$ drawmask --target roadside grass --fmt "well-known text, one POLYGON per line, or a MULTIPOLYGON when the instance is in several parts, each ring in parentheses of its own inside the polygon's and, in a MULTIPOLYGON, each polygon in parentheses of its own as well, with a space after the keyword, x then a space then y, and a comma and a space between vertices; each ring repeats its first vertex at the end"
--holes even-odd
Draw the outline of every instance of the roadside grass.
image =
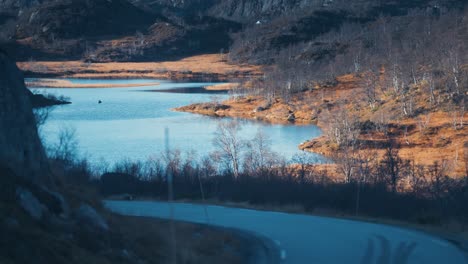
MULTIPOLYGON (((177 222, 175 226, 176 242, 177 263, 242 263, 245 258, 245 251, 241 240, 237 239, 233 232, 214 229, 204 226, 180 222, 177 222)), ((171 239, 169 221, 152 218, 122 216, 113 214, 107 216, 112 227, 118 230, 121 236, 125 238, 125 242, 132 246, 133 253, 142 259, 149 260, 167 260, 161 263, 171 263, 171 239)))
MULTIPOLYGON (((10 170, 0 167, 0 226, 0 263, 11 264, 34 263, 41 264, 58 263, 77 264, 86 263, 90 264, 171 263, 170 248, 169 222, 165 220, 115 215, 108 211, 101 205, 100 198, 94 186, 84 181, 82 166, 63 166, 64 164, 56 161, 52 167, 55 174, 55 189, 62 194, 72 210, 72 214, 68 218, 62 219, 48 214, 40 220, 33 220, 18 204, 15 192, 18 187, 26 188, 36 195, 41 202, 47 204, 47 200, 42 199, 40 195, 41 187, 15 175, 10 170), (84 203, 91 204, 108 222, 110 229, 106 232, 97 230, 78 224, 75 219, 74 209, 84 203)), ((245 263, 249 252, 249 245, 247 241, 232 231, 212 228, 205 226, 181 222, 175 222, 178 263, 223 263, 232 264, 245 263)))

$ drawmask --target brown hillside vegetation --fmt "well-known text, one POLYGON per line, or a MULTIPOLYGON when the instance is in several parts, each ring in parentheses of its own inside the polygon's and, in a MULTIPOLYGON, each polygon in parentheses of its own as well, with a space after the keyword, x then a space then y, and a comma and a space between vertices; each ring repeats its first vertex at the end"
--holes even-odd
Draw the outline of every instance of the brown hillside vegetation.
POLYGON ((324 132, 324 136, 301 144, 299 148, 333 157, 340 149, 336 131, 343 122, 357 123, 356 134, 357 148, 356 155, 363 156, 375 155, 380 161, 385 151, 385 142, 390 138, 396 142, 400 148, 399 153, 402 158, 410 160, 415 164, 427 166, 432 165, 437 162, 446 169, 448 174, 452 176, 461 176, 465 174, 467 169, 467 150, 468 135, 467 129, 468 115, 462 110, 447 109, 442 107, 432 107, 422 94, 425 87, 416 88, 412 96, 415 100, 413 108, 420 113, 410 118, 402 115, 401 98, 392 96, 384 91, 378 91, 380 106, 373 108, 369 107, 366 97, 366 88, 362 86, 363 76, 346 75, 337 79, 337 84, 329 87, 324 86, 294 94, 289 101, 279 98, 269 101, 259 96, 249 96, 228 100, 221 103, 216 102, 192 105, 178 108, 175 110, 222 117, 228 116, 262 120, 273 123, 288 123, 303 124, 316 123, 324 132))
POLYGON ((26 72, 26 75, 34 77, 41 76, 47 76, 77 78, 141 78, 174 79, 223 80, 228 80, 258 76, 261 72, 261 66, 229 64, 222 54, 207 54, 198 56, 188 57, 177 61, 159 62, 145 62, 123 63, 118 62, 104 63, 87 63, 80 61, 67 61, 63 62, 47 61, 31 61, 18 63, 19 68, 26 72))

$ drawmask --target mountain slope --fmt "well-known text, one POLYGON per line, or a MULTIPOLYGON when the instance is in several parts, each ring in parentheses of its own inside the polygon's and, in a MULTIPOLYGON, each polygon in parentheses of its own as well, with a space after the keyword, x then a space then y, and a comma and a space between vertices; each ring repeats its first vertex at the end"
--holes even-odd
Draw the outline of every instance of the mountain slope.
POLYGON ((32 181, 48 181, 48 167, 45 154, 37 132, 35 118, 32 112, 32 105, 30 99, 29 93, 24 84, 21 73, 16 66, 8 57, 7 55, 0 50, 0 98, 1 102, 0 107, 0 165, 8 166, 17 174, 25 177, 32 181))
POLYGON ((45 37, 49 39, 54 38, 62 38, 66 39, 71 38, 100 37, 111 35, 119 35, 127 33, 133 33, 152 24, 159 17, 147 13, 137 8, 129 3, 125 0, 66 0, 68 1, 51 2, 47 2, 37 7, 35 7, 20 15, 19 20, 16 37, 20 39, 29 37, 36 38, 45 37))
POLYGON ((452 10, 461 10, 466 2, 462 0, 450 0, 444 1, 424 0, 406 1, 402 0, 384 1, 358 0, 349 1, 339 0, 254 0, 250 1, 242 0, 111 0, 73 0, 59 1, 45 0, 43 1, 23 1, 13 5, 11 1, 3 1, 3 6, 9 6, 10 9, 21 8, 18 16, 14 12, 0 14, 0 42, 7 42, 3 46, 21 60, 26 60, 30 58, 45 59, 82 59, 94 61, 134 61, 171 60, 186 56, 208 53, 216 53, 229 50, 231 60, 237 62, 248 62, 260 64, 275 64, 285 52, 296 46, 304 47, 304 55, 296 58, 310 58, 324 63, 339 54, 345 53, 349 44, 346 40, 340 40, 330 45, 327 39, 331 33, 346 35, 348 31, 358 28, 365 29, 372 26, 375 21, 387 17, 406 17, 424 13, 429 17, 437 18, 440 14, 452 10))

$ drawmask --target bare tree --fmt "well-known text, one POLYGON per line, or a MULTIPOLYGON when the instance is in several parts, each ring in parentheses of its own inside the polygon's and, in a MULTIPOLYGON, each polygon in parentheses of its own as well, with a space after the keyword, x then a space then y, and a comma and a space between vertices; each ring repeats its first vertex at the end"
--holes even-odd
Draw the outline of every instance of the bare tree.
POLYGON ((231 171, 236 179, 239 175, 240 169, 241 153, 244 147, 244 141, 240 138, 239 133, 241 126, 239 122, 235 120, 230 121, 222 121, 218 124, 217 129, 213 143, 217 149, 217 153, 220 158, 225 164, 227 169, 231 171))
POLYGON ((389 120, 390 120, 389 113, 388 113, 383 110, 379 110, 375 116, 372 120, 376 126, 375 129, 380 132, 384 133, 386 136, 388 132, 389 120))
POLYGON ((345 107, 342 107, 337 114, 332 117, 330 121, 330 127, 328 130, 328 136, 332 142, 336 143, 340 146, 351 146, 356 144, 358 137, 360 133, 359 122, 358 117, 354 114, 350 113, 345 107))
POLYGON ((432 165, 427 168, 427 173, 431 182, 431 194, 433 198, 438 202, 441 209, 443 210, 444 206, 442 203, 442 198, 448 193, 450 185, 448 185, 449 179, 447 175, 450 170, 452 169, 449 161, 443 159, 440 163, 436 161, 432 165))
POLYGON ((375 73, 371 72, 367 72, 364 76, 362 85, 363 85, 367 101, 371 110, 373 110, 376 108, 378 99, 377 96, 377 91, 376 87, 378 84, 378 77, 375 73))
POLYGON ((314 163, 316 161, 312 155, 313 154, 305 151, 301 151, 300 153, 295 154, 292 158, 292 162, 298 166, 297 172, 299 177, 300 182, 302 183, 306 182, 307 179, 312 179, 311 174, 312 170, 311 167, 314 163))
POLYGON ((462 100, 462 105, 459 107, 453 104, 451 104, 450 109, 451 107, 452 123, 453 127, 455 130, 459 129, 463 129, 464 125, 464 118, 466 109, 465 108, 464 100, 462 100))
POLYGON ((392 192, 396 193, 398 186, 399 182, 403 175, 402 170, 404 166, 403 161, 399 155, 398 147, 395 141, 389 138, 384 154, 383 159, 380 163, 380 172, 384 179, 386 179, 390 185, 392 192))
POLYGON ((356 153, 355 149, 351 147, 343 147, 339 150, 334 152, 332 156, 333 161, 337 164, 337 172, 344 176, 345 182, 349 183, 353 181, 358 172, 359 166, 359 160, 356 153))
POLYGON ((418 116, 417 121, 419 131, 421 135, 425 134, 430 123, 431 118, 431 114, 428 114, 424 116, 422 115, 418 116))
POLYGON ((271 139, 262 130, 258 130, 254 138, 250 141, 246 143, 246 154, 244 160, 244 169, 248 171, 253 174, 254 173, 261 175, 269 172, 278 162, 280 158, 278 154, 271 150, 271 139))
POLYGON ((71 162, 75 161, 77 157, 78 147, 78 142, 76 138, 76 129, 69 127, 64 127, 59 131, 58 136, 58 141, 54 144, 49 147, 47 152, 51 158, 61 160, 67 162, 71 162))
POLYGON ((42 127, 47 121, 54 107, 50 106, 51 107, 42 107, 33 109, 33 112, 38 130, 40 130, 42 127))

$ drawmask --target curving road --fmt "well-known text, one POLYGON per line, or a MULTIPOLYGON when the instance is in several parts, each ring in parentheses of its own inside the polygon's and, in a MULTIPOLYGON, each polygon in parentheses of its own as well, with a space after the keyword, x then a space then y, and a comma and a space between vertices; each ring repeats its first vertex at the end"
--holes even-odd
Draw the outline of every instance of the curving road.
MULTIPOLYGON (((467 264, 468 262, 464 254, 454 245, 442 239, 419 232, 383 225, 331 218, 244 209, 216 206, 207 206, 208 219, 202 205, 175 203, 175 218, 178 220, 246 230, 260 234, 274 240, 283 250, 283 263, 292 264, 312 263, 325 264, 446 264, 467 264)), ((117 213, 128 215, 164 218, 169 218, 169 204, 164 202, 124 201, 105 201, 105 206, 117 213)))

